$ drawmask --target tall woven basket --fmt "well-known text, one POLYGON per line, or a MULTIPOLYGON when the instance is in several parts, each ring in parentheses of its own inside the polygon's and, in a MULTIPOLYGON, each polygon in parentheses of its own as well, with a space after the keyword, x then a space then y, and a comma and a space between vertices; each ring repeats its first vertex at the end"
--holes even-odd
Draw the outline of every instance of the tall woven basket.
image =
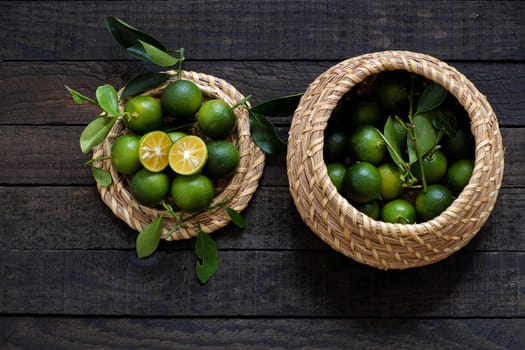
MULTIPOLYGON (((230 141, 234 142, 239 150, 240 156, 240 161, 236 171, 226 183, 221 183, 216 186, 212 206, 216 203, 228 200, 227 206, 239 212, 246 208, 256 190, 263 171, 265 158, 264 154, 254 143, 250 134, 249 117, 248 112, 242 107, 237 107, 234 111, 237 118, 237 125, 236 130, 230 137, 230 141)), ((109 160, 95 162, 95 165, 107 170, 114 180, 110 186, 98 186, 98 190, 103 201, 112 211, 119 218, 128 224, 133 229, 140 231, 153 220, 160 216, 162 210, 141 205, 131 197, 129 184, 131 179, 118 173, 109 160)), ((230 218, 225 209, 223 208, 215 212, 203 211, 193 220, 187 222, 170 236, 165 236, 175 223, 174 219, 167 215, 163 221, 163 232, 161 238, 168 240, 175 240, 188 239, 198 235, 198 223, 204 232, 211 233, 225 226, 230 222, 230 218)), ((199 87, 203 94, 204 99, 221 98, 231 107, 245 97, 231 84, 214 76, 190 71, 182 71, 181 78, 192 81, 199 87)), ((111 152, 111 145, 118 136, 128 132, 122 119, 118 119, 105 141, 93 150, 93 159, 109 156, 111 152)), ((172 77, 162 85, 143 94, 155 97, 159 97, 166 86, 175 79, 176 73, 170 70, 172 77)), ((125 101, 121 101, 122 109, 125 101)))
POLYGON ((494 206, 501 184, 504 167, 504 150, 496 116, 486 99, 468 79, 451 66, 431 56, 407 51, 384 51, 360 56, 343 61, 327 70, 311 83, 296 109, 290 130, 287 158, 287 168, 290 191, 300 216, 310 229, 335 250, 359 262, 381 269, 404 269, 432 264, 445 258, 462 248, 477 234, 488 218, 494 206), (441 85, 456 98, 468 114, 472 133, 475 141, 475 157, 473 173, 468 184, 448 208, 432 220, 415 224, 393 224, 374 220, 354 208, 336 189, 330 180, 323 156, 324 132, 332 112, 342 97, 353 87, 369 76, 388 70, 404 70, 424 77, 441 85))

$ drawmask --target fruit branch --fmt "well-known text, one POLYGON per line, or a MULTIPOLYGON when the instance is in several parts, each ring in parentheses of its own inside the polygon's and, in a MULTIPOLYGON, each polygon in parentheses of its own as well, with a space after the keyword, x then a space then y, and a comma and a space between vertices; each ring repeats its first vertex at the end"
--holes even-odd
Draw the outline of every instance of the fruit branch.
POLYGON ((421 150, 417 136, 416 130, 416 126, 414 122, 413 109, 413 96, 414 76, 412 76, 411 83, 411 90, 409 96, 409 111, 408 115, 409 123, 407 130, 407 133, 412 141, 413 142, 418 164, 419 166, 423 191, 426 192, 427 188, 426 176, 425 175, 423 160, 423 155, 421 154, 421 150))
MULTIPOLYGON (((175 225, 166 233, 166 238, 171 238, 171 236, 187 222, 192 220, 199 216, 203 212, 197 212, 185 217, 184 216, 184 212, 179 213, 181 214, 176 213, 170 205, 163 200, 162 205, 168 214, 172 216, 176 221, 175 225)), ((229 198, 227 198, 213 205, 206 209, 206 211, 212 214, 218 210, 225 207, 232 200, 229 198)))

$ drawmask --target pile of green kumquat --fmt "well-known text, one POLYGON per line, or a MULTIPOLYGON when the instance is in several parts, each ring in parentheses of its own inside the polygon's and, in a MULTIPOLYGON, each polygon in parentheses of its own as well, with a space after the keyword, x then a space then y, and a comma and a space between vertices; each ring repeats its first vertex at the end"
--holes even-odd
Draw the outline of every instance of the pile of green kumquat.
POLYGON ((374 219, 392 223, 409 224, 431 220, 447 208, 468 183, 474 169, 474 139, 470 129, 470 120, 465 110, 452 95, 441 86, 420 76, 404 71, 387 71, 372 76, 355 86, 342 98, 332 114, 325 130, 323 154, 329 176, 338 192, 359 210, 374 219))

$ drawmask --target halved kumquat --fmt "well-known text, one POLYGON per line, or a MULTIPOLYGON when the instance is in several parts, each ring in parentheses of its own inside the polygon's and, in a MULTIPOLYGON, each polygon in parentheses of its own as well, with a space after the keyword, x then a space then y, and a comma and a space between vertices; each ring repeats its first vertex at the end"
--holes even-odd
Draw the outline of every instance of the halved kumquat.
POLYGON ((142 165, 148 170, 154 172, 159 172, 165 169, 168 165, 168 154, 172 144, 170 136, 166 133, 162 131, 152 131, 142 136, 139 141, 139 159, 142 165))
POLYGON ((208 152, 205 141, 196 135, 189 135, 179 139, 174 142, 169 151, 169 164, 172 170, 178 174, 183 175, 192 175, 201 171, 205 165, 208 158, 208 152))

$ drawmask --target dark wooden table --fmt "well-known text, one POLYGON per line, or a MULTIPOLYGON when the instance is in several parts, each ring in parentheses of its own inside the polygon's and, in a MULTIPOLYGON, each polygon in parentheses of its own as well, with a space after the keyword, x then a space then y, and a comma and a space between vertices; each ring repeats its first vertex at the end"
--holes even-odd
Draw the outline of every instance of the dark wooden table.
MULTIPOLYGON (((0 13, 0 223, 0 349, 264 349, 421 349, 525 349, 525 239, 523 226, 525 151, 525 1, 383 1, 358 1, 4 1, 0 13), (340 60, 376 50, 403 49, 427 53, 444 60, 465 74, 487 97, 498 117, 506 150, 506 165, 502 189, 491 217, 481 231, 464 249, 447 259, 425 268, 383 272, 357 263, 329 249, 302 222, 289 195, 284 154, 269 156, 259 188, 244 216, 248 226, 244 231, 230 226, 214 234, 221 261, 219 272, 204 287, 195 279, 193 241, 161 244, 155 263, 141 268, 134 260, 135 232, 116 218, 102 202, 78 145, 79 133, 96 112, 93 107, 76 105, 67 93, 64 84, 91 95, 97 86, 107 83, 119 87, 138 72, 158 70, 153 66, 137 61, 117 46, 104 26, 104 16, 115 15, 152 34, 172 48, 184 47, 188 59, 184 68, 212 74, 231 82, 244 94, 253 94, 252 103, 301 91, 322 72, 340 60)), ((271 119, 283 137, 287 136, 291 117, 271 119)))

